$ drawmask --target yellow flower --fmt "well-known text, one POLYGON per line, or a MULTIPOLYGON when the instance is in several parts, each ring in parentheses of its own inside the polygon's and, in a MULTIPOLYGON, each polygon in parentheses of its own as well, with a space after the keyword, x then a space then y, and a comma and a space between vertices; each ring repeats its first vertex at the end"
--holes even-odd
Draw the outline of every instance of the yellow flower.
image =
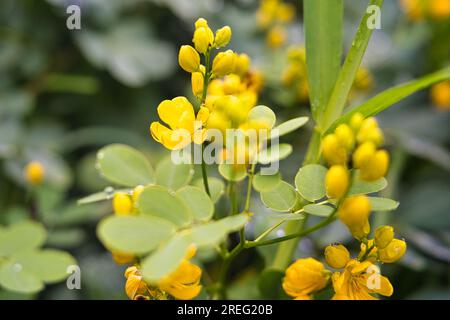
POLYGON ((33 185, 37 185, 41 183, 44 179, 45 173, 45 169, 44 167, 41 163, 36 161, 32 161, 27 164, 24 170, 24 175, 27 182, 33 185))
POLYGON ((360 68, 359 68, 356 74, 355 79, 354 85, 355 89, 365 91, 370 89, 373 85, 374 80, 372 75, 368 69, 362 67, 360 68))
POLYGON ((333 296, 333 300, 378 300, 370 294, 379 294, 385 296, 391 296, 393 292, 393 287, 387 278, 374 272, 368 272, 368 268, 372 266, 372 263, 368 261, 363 262, 359 262, 355 260, 351 260, 347 265, 343 272, 335 272, 332 277, 333 287, 335 291, 335 295, 333 296))
POLYGON ((382 249, 386 248, 389 244, 394 238, 394 231, 393 227, 389 226, 381 226, 376 229, 375 234, 375 243, 377 247, 377 248, 382 249))
POLYGON ((352 234, 356 239, 360 240, 364 238, 369 234, 370 230, 370 225, 368 219, 371 209, 371 205, 369 200, 365 195, 360 195, 347 198, 339 209, 338 214, 340 219, 349 229, 352 234))
POLYGON ((346 124, 341 124, 336 128, 335 133, 335 134, 340 145, 344 146, 347 149, 345 150, 349 150, 353 149, 355 142, 355 138, 352 129, 346 124))
POLYGON ((158 284, 158 286, 161 290, 166 292, 177 299, 182 300, 190 300, 196 297, 200 292, 202 287, 200 283, 202 269, 187 260, 191 258, 196 254, 196 246, 190 246, 187 251, 185 258, 177 269, 169 275, 162 279, 158 284))
POLYGON ((200 57, 197 51, 191 46, 187 45, 183 45, 180 49, 178 58, 179 64, 184 70, 191 73, 196 71, 199 69, 200 63, 200 57))
POLYGON ((267 45, 271 48, 278 48, 283 45, 286 41, 287 36, 286 31, 283 27, 279 26, 274 26, 276 27, 271 28, 267 35, 266 40, 267 45))
POLYGON ((313 292, 323 289, 326 285, 329 279, 329 272, 324 267, 322 263, 312 258, 307 258, 305 259, 299 259, 289 266, 286 270, 285 276, 283 280, 282 287, 287 294, 293 297, 303 297, 312 293, 313 292))
POLYGON ((424 8, 422 0, 400 0, 400 3, 403 9, 410 20, 415 21, 422 19, 424 14, 424 8))
POLYGON ((207 20, 206 20, 203 18, 199 18, 195 23, 195 27, 196 29, 202 27, 208 27, 208 25, 207 20))
POLYGON ((244 53, 240 53, 242 54, 236 55, 235 62, 235 67, 233 71, 233 73, 237 74, 237 75, 241 76, 245 75, 248 71, 250 66, 250 59, 248 55, 244 53))
POLYGON ((157 122, 153 122, 150 127, 150 131, 154 139, 162 144, 170 150, 181 149, 185 147, 193 141, 198 144, 201 144, 203 135, 201 127, 207 120, 209 113, 208 109, 204 107, 201 107, 196 118, 192 104, 184 97, 177 97, 171 100, 164 100, 157 108, 159 116, 168 126, 167 127, 157 122))
POLYGON ((392 263, 398 261, 406 252, 407 246, 405 241, 397 239, 393 239, 386 247, 382 249, 378 249, 378 252, 379 260, 385 263, 392 263))
POLYGON ((303 295, 301 294, 297 296, 293 299, 296 300, 312 300, 311 296, 309 295, 303 295))
POLYGON ((276 16, 277 20, 283 23, 287 23, 293 20, 293 19, 295 15, 295 6, 291 4, 287 3, 280 3, 278 7, 276 12, 276 16))
POLYGON ((381 131, 375 118, 373 117, 369 117, 362 122, 360 129, 357 135, 357 141, 360 143, 369 142, 369 141, 375 144, 375 146, 378 146, 382 144, 384 139, 382 131, 381 131))
POLYGON ((450 110, 450 81, 445 81, 447 82, 442 82, 433 86, 431 90, 431 97, 433 104, 437 106, 439 109, 444 110, 450 110))
POLYGON ((127 264, 132 262, 135 260, 135 256, 130 254, 114 251, 112 252, 112 257, 114 261, 118 264, 127 264))
POLYGON ((134 266, 126 269, 124 275, 127 280, 126 281, 125 290, 128 297, 133 300, 142 295, 143 295, 147 294, 149 289, 148 288, 147 284, 143 281, 142 276, 138 269, 134 266))
POLYGON ((349 175, 348 171, 344 166, 340 165, 333 165, 328 171, 325 179, 327 196, 330 198, 336 198, 338 199, 345 195, 349 186, 349 175))
POLYGON ((132 213, 133 209, 133 205, 132 198, 128 194, 121 192, 119 192, 114 195, 113 200, 113 209, 115 214, 118 215, 128 215, 132 213))
POLYGON ((354 132, 358 132, 364 120, 364 116, 360 113, 356 113, 351 117, 350 122, 350 126, 353 130, 354 132))
POLYGON ((436 19, 444 19, 450 16, 450 1, 446 0, 430 0, 429 3, 429 12, 432 17, 436 19))
MULTIPOLYGON (((198 52, 203 54, 207 52, 214 41, 214 35, 212 31, 209 27, 200 27, 195 30, 193 37, 193 41, 195 48, 198 52)), ((189 71, 187 72, 191 72, 193 71, 189 71)))
POLYGON ((341 165, 345 165, 348 159, 348 152, 346 148, 342 145, 340 143, 336 135, 334 134, 329 134, 323 139, 322 144, 322 150, 323 156, 329 165, 333 165, 337 164, 341 165))
POLYGON ((220 78, 228 74, 232 73, 235 67, 236 55, 232 50, 226 50, 228 51, 218 53, 216 57, 214 58, 212 68, 213 75, 220 78))
POLYGON ((199 98, 203 95, 204 80, 205 66, 201 65, 198 72, 193 72, 191 75, 191 79, 192 91, 194 95, 198 98, 199 98))
POLYGON ((325 257, 328 265, 333 268, 338 269, 344 268, 346 265, 350 260, 350 253, 343 245, 339 244, 337 245, 330 245, 325 248, 325 257))
POLYGON ((225 26, 216 31, 215 39, 214 43, 216 48, 218 48, 226 46, 229 42, 231 38, 232 34, 231 28, 229 26, 225 26))

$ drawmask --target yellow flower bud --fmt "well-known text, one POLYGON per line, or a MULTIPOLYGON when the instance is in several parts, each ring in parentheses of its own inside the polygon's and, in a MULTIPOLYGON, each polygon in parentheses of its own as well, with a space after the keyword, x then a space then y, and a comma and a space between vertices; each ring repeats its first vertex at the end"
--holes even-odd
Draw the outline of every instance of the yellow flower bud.
POLYGON ((365 142, 358 147, 353 154, 353 166, 356 168, 360 168, 364 166, 374 155, 376 151, 376 147, 375 146, 372 142, 365 142))
POLYGON ((198 72, 193 72, 191 75, 191 79, 192 91, 194 95, 194 96, 198 97, 198 98, 202 96, 204 87, 204 66, 200 65, 200 71, 198 72))
POLYGON ((327 196, 330 198, 336 198, 338 199, 345 195, 349 186, 349 175, 348 171, 344 166, 340 165, 333 165, 328 171, 326 175, 326 180, 325 178, 327 196))
POLYGON ((325 248, 325 258, 327 262, 328 265, 333 268, 338 269, 344 268, 346 265, 350 260, 350 255, 349 251, 342 245, 341 244, 337 245, 330 245, 325 248))
POLYGON ((361 126, 363 121, 364 121, 364 116, 360 113, 356 113, 351 117, 350 122, 350 126, 356 134, 356 132, 358 132, 361 126))
POLYGON ((234 52, 231 50, 226 50, 228 51, 218 53, 216 57, 214 59, 212 69, 213 74, 217 77, 222 77, 234 71, 235 65, 236 56, 234 52))
POLYGON ((287 36, 286 31, 283 27, 279 26, 275 26, 269 31, 267 35, 266 40, 267 45, 271 48, 278 48, 283 45, 286 41, 287 36))
POLYGON ((202 27, 208 27, 208 25, 207 20, 206 20, 203 18, 199 18, 195 23, 195 27, 196 29, 202 27))
POLYGON ((133 203, 131 198, 128 194, 124 193, 116 193, 113 198, 113 209, 115 214, 118 215, 127 215, 132 213, 133 207, 133 203))
POLYGON ((360 175, 363 180, 370 181, 374 181, 386 175, 389 165, 389 154, 384 150, 380 150, 375 152, 375 154, 366 161, 360 168, 361 173, 360 175))
POLYGON ((310 294, 312 292, 320 290, 325 287, 329 279, 329 272, 324 267, 322 263, 312 258, 307 258, 305 259, 299 259, 289 266, 286 270, 285 276, 283 280, 282 286, 285 292, 292 297, 297 297, 310 294))
POLYGON ((210 28, 208 27, 200 27, 195 30, 193 38, 193 42, 195 46, 195 49, 200 53, 206 53, 212 44, 214 40, 214 36, 210 28))
POLYGON ((133 203, 136 204, 140 195, 143 191, 145 186, 139 185, 133 189, 132 198, 133 203))
POLYGON ((324 139, 322 143, 322 150, 323 156, 327 162, 331 165, 337 164, 344 165, 346 164, 348 158, 348 154, 346 148, 340 144, 338 139, 335 134, 328 134, 324 139))
POLYGON ((340 145, 344 146, 347 150, 349 150, 353 149, 355 141, 355 138, 353 133, 349 126, 346 124, 341 124, 336 128, 335 133, 336 136, 340 144, 340 145))
POLYGON ((363 195, 347 198, 339 209, 338 214, 340 219, 349 229, 352 234, 356 239, 360 240, 364 238, 369 234, 370 230, 370 225, 368 221, 369 213, 370 215, 371 205, 369 200, 366 196, 363 195))
POLYGON ((375 118, 371 117, 366 119, 362 122, 361 127, 357 135, 357 142, 362 143, 370 141, 374 143, 376 147, 377 146, 381 145, 383 143, 384 137, 382 131, 379 129, 378 124, 375 118))
POLYGON ((232 32, 230 27, 229 26, 225 26, 216 31, 216 34, 214 43, 216 48, 218 48, 226 46, 229 42, 231 38, 232 32))
POLYGON ((442 82, 437 84, 432 87, 431 92, 431 98, 434 105, 436 105, 439 109, 444 110, 450 110, 450 81, 445 81, 447 82, 442 82))
POLYGON ((380 249, 383 249, 388 246, 390 242, 394 239, 394 230, 392 226, 381 226, 376 229, 375 234, 375 242, 376 246, 380 249))
POLYGON ((179 61, 179 65, 186 71, 191 73, 196 71, 199 69, 200 63, 200 57, 197 51, 191 46, 187 45, 182 45, 179 51, 179 55, 178 59, 179 61))
POLYGON ((37 185, 41 183, 44 179, 45 174, 45 170, 42 164, 41 163, 36 161, 31 161, 33 162, 28 163, 25 168, 24 171, 24 175, 27 182, 33 185, 37 185))
POLYGON ((385 263, 392 263, 397 261, 401 258, 402 258, 406 251, 407 246, 405 241, 397 239, 393 239, 384 249, 380 249, 378 250, 379 256, 379 260, 385 263))
POLYGON ((235 68, 233 72, 234 73, 241 76, 246 74, 248 71, 250 67, 250 59, 248 55, 244 53, 240 53, 242 54, 237 55, 235 61, 235 68))

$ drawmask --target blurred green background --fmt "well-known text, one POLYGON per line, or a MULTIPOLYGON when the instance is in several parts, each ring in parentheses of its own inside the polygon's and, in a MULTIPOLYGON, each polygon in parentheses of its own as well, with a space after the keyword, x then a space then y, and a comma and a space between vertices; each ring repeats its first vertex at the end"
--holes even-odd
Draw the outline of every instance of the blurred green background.
MULTIPOLYGON (((282 84, 282 74, 287 65, 287 48, 304 44, 301 1, 289 1, 296 9, 295 19, 283 26, 288 38, 277 48, 270 48, 266 41, 268 31, 258 27, 256 14, 259 4, 258 0, 39 0, 1 0, 0 5, 0 224, 8 225, 30 217, 30 211, 27 187, 23 177, 23 168, 30 160, 40 161, 45 167, 46 183, 38 189, 36 197, 38 219, 49 229, 48 247, 65 249, 75 256, 82 271, 82 290, 67 290, 65 283, 48 286, 37 295, 22 295, 0 290, 0 299, 20 298, 61 299, 125 299, 123 267, 116 265, 97 239, 95 233, 96 222, 111 211, 110 204, 106 203, 77 206, 76 199, 108 187, 95 171, 95 155, 97 148, 110 143, 127 143, 145 152, 153 163, 167 153, 149 136, 148 127, 156 118, 156 108, 160 101, 182 95, 190 96, 190 77, 176 64, 179 45, 191 43, 194 20, 203 16, 214 29, 229 24, 233 30, 233 37, 229 47, 238 52, 247 52, 252 59, 252 66, 264 74, 265 86, 258 102, 274 109, 280 122, 299 115, 308 115, 308 102, 296 97, 295 90, 282 84), (81 30, 68 30, 66 9, 71 3, 81 7, 81 30)), ((390 223, 408 243, 408 252, 401 262, 383 269, 395 287, 394 299, 450 299, 450 113, 433 105, 428 91, 422 91, 378 116, 393 158, 389 179, 390 185, 383 195, 400 200, 400 208, 394 212, 373 215, 376 225, 390 223)), ((356 103, 386 88, 444 67, 450 63, 450 19, 411 21, 400 8, 398 1, 386 1, 382 13, 382 29, 375 32, 363 63, 373 76, 372 88, 356 95, 350 103, 356 103)), ((259 250, 246 252, 234 267, 230 298, 259 298, 255 276, 274 252, 274 245, 259 250)), ((336 223, 301 242, 296 256, 320 256, 324 246, 332 242, 351 242, 350 235, 341 224, 336 223)), ((295 149, 294 154, 280 164, 286 181, 292 181, 301 163, 311 127, 287 136, 295 149)), ((346 50, 350 44, 367 1, 346 0, 345 17, 346 50)), ((250 233, 263 228, 268 222, 267 211, 256 196, 252 210, 256 215, 250 233)))

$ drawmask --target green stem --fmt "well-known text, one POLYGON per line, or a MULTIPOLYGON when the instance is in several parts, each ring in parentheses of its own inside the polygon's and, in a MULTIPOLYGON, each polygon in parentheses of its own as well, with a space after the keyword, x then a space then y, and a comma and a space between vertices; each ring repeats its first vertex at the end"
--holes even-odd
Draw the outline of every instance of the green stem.
MULTIPOLYGON (((211 70, 210 72, 210 53, 208 50, 205 54, 205 66, 204 83, 203 87, 202 98, 200 102, 200 107, 205 103, 207 95, 207 90, 209 83, 211 70)), ((204 155, 205 143, 202 143, 201 165, 202 171, 202 176, 203 180, 204 188, 209 197, 210 196, 211 196, 209 187, 207 171, 206 164, 204 160, 204 155)))
POLYGON ((202 171, 202 175, 204 187, 205 190, 209 197, 210 195, 211 197, 209 186, 207 172, 206 164, 204 160, 204 156, 203 155, 205 146, 203 142, 202 147, 201 165, 202 171))

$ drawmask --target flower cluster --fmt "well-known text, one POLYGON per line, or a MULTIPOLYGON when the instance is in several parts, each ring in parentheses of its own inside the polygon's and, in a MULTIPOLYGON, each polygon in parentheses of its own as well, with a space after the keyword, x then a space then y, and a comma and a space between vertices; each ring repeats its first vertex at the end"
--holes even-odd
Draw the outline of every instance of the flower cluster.
POLYGON ((286 27, 295 17, 295 7, 291 4, 278 0, 261 0, 257 13, 257 21, 260 28, 267 30, 266 43, 271 48, 277 48, 283 45, 286 41, 287 36, 286 27))
POLYGON ((193 264, 189 261, 196 253, 196 247, 191 245, 188 249, 184 259, 176 270, 161 280, 156 284, 150 285, 144 281, 138 267, 134 266, 127 268, 124 275, 126 279, 125 291, 128 297, 133 300, 165 300, 171 297, 182 300, 189 300, 194 298, 199 294, 202 287, 200 284, 200 280, 202 271, 197 265, 193 264))
POLYGON ((428 17, 434 20, 440 20, 447 19, 450 15, 450 2, 447 0, 400 0, 400 4, 403 10, 411 21, 418 21, 428 17))
POLYGON ((383 134, 374 118, 370 117, 365 119, 361 114, 354 114, 350 120, 349 124, 341 124, 323 139, 322 146, 323 157, 330 166, 325 177, 326 192, 329 199, 335 199, 337 215, 341 222, 346 225, 353 237, 360 242, 360 252, 357 259, 352 259, 348 250, 341 244, 331 245, 326 248, 324 253, 327 264, 332 268, 338 270, 330 277, 331 272, 325 269, 322 263, 311 258, 298 260, 287 269, 283 284, 285 292, 296 299, 311 299, 312 295, 325 287, 331 277, 335 294, 332 299, 377 299, 371 294, 378 294, 386 296, 392 295, 393 289, 388 279, 380 275, 376 262, 387 263, 393 263, 400 259, 406 252, 406 241, 394 238, 394 229, 390 226, 380 226, 375 230, 373 239, 369 239, 371 229, 369 221, 371 210, 371 203, 369 198, 364 195, 347 196, 353 180, 354 171, 348 170, 351 166, 358 170, 359 177, 363 180, 370 181, 378 180, 386 174, 389 162, 389 156, 386 150, 378 149, 383 141, 383 134))

